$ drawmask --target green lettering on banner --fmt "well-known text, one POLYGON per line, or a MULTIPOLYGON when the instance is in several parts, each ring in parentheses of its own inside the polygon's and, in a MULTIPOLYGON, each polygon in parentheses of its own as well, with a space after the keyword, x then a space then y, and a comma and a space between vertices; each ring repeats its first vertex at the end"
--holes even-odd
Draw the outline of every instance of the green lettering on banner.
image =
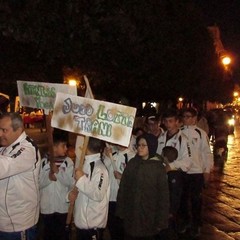
POLYGON ((24 83, 23 86, 23 90, 25 95, 32 95, 42 97, 48 97, 55 98, 56 96, 56 89, 53 87, 51 87, 51 88, 47 86, 45 87, 41 85, 33 85, 26 83, 24 83))
POLYGON ((54 107, 52 102, 47 101, 43 101, 41 97, 38 97, 34 98, 36 102, 36 108, 43 109, 53 109, 53 107, 54 107))
POLYGON ((103 112, 105 111, 104 110, 105 106, 103 105, 99 105, 99 107, 97 113, 97 118, 99 119, 106 120, 107 116, 106 118, 107 114, 103 112))

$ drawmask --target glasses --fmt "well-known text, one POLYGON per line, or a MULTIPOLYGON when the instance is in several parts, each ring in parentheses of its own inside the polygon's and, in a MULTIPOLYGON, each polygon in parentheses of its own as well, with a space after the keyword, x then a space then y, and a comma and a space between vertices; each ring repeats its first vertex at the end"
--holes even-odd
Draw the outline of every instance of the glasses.
POLYGON ((183 118, 192 118, 192 115, 183 115, 183 118))
POLYGON ((137 147, 143 147, 143 148, 148 146, 145 144, 137 144, 137 147))

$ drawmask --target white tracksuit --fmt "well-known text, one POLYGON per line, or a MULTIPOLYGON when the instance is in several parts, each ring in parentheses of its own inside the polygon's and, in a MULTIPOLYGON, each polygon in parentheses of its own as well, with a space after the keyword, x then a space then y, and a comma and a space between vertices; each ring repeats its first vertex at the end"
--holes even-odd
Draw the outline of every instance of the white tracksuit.
POLYGON ((38 181, 40 162, 40 155, 33 143, 24 131, 16 141, 6 148, 1 146, 0 151, 0 225, 0 231, 7 232, 23 231, 33 226, 38 222, 39 214, 39 185, 38 181))
POLYGON ((115 178, 114 173, 114 169, 122 174, 126 166, 126 162, 124 154, 127 154, 127 157, 128 161, 133 158, 136 154, 134 151, 129 148, 128 148, 122 151, 116 151, 114 155, 113 153, 113 160, 107 157, 104 158, 104 162, 108 170, 110 181, 110 201, 112 201, 116 202, 118 190, 119 188, 119 181, 115 178), (113 168, 116 167, 116 169, 113 168))
POLYGON ((66 197, 71 188, 74 186, 75 181, 73 177, 73 173, 74 167, 73 161, 67 156, 63 161, 59 167, 59 173, 55 174, 57 181, 51 181, 49 178, 50 167, 50 163, 47 158, 43 158, 41 163, 40 176, 40 206, 42 214, 63 213, 67 213, 68 209, 69 203, 66 202, 66 197))
POLYGON ((178 153, 178 158, 173 162, 169 164, 171 168, 180 169, 186 172, 189 170, 192 164, 191 154, 191 150, 188 141, 187 137, 179 130, 178 132, 169 139, 167 141, 167 131, 166 131, 159 136, 158 140, 158 144, 157 153, 160 154, 162 153, 162 149, 166 146, 171 146, 177 149, 178 153))
POLYGON ((79 192, 76 201, 75 200, 74 217, 75 225, 80 229, 105 228, 107 223, 108 209, 109 198, 110 190, 109 178, 107 168, 100 159, 100 154, 94 154, 85 156, 85 160, 83 168, 85 175, 78 179, 76 186, 79 192), (90 162, 94 162, 93 172, 92 172, 90 162))
POLYGON ((195 125, 191 125, 193 126, 185 126, 181 128, 182 131, 187 137, 190 145, 193 163, 191 167, 187 172, 188 174, 203 173, 209 173, 211 169, 213 166, 213 155, 210 148, 208 136, 207 136, 206 132, 195 125))

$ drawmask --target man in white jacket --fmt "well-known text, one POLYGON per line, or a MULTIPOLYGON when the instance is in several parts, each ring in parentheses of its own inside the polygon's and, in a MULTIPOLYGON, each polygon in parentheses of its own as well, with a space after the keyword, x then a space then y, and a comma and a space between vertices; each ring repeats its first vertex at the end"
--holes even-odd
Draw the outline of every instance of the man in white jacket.
MULTIPOLYGON (((103 231, 107 224, 108 208, 109 199, 110 191, 110 186, 108 173, 107 169, 103 163, 101 157, 101 153, 103 150, 103 143, 101 140, 94 138, 89 138, 89 142, 87 148, 83 170, 78 169, 75 173, 76 185, 78 192, 77 198, 75 202, 74 215, 74 221, 77 228, 77 239, 86 240, 102 240, 103 231)), ((69 193, 69 198, 70 202, 74 201, 75 197, 75 192, 73 191, 69 193)))
POLYGON ((183 133, 187 136, 190 145, 192 156, 192 164, 190 168, 186 173, 184 180, 184 185, 180 210, 180 214, 182 218, 185 228, 182 229, 182 231, 186 231, 186 226, 190 226, 190 231, 191 237, 197 237, 200 233, 201 219, 202 197, 202 191, 204 184, 208 182, 209 178, 210 171, 213 166, 213 156, 210 148, 208 136, 206 132, 200 128, 196 126, 197 120, 197 111, 193 108, 183 109, 183 126, 181 129, 183 133), (190 199, 191 203, 191 209, 188 204, 190 199))
POLYGON ((5 113, 0 116, 0 190, 0 239, 23 239, 32 240, 36 239, 36 223, 38 222, 39 214, 39 192, 38 179, 40 163, 40 156, 39 152, 34 144, 24 131, 23 122, 21 116, 17 113, 5 113))

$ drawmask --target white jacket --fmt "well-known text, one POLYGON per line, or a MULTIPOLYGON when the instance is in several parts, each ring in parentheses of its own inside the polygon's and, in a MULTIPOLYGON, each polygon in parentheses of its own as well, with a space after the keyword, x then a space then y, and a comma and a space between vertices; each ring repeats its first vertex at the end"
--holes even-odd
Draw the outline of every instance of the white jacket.
POLYGON ((116 151, 115 154, 113 152, 113 157, 114 163, 110 158, 106 157, 104 158, 104 162, 108 170, 110 182, 110 201, 115 201, 115 203, 117 199, 117 195, 119 187, 119 182, 121 182, 117 180, 114 175, 114 169, 122 174, 126 166, 126 160, 124 154, 127 154, 127 162, 135 156, 137 154, 130 148, 128 148, 123 151, 116 151), (116 169, 113 168, 116 167, 116 169))
POLYGON ((100 159, 100 154, 96 154, 92 155, 86 155, 83 170, 86 175, 82 176, 76 183, 76 187, 77 187, 79 191, 78 196, 75 202, 74 215, 74 221, 77 228, 82 229, 105 228, 107 223, 108 209, 109 198, 110 190, 109 178, 107 170, 104 164, 100 159), (94 162, 94 166, 92 172, 90 162, 94 162))
POLYGON ((190 174, 199 173, 209 173, 211 169, 213 166, 213 155, 211 151, 209 143, 209 139, 205 131, 195 125, 191 125, 193 126, 185 126, 181 129, 182 131, 188 138, 191 150, 193 163, 191 167, 191 168, 186 172, 190 174))
POLYGON ((41 163, 40 176, 40 206, 42 214, 51 214, 56 212, 59 213, 67 213, 68 209, 69 203, 66 202, 66 197, 68 193, 73 186, 75 182, 73 176, 73 172, 74 168, 73 161, 68 157, 66 157, 59 167, 59 173, 55 174, 57 181, 51 181, 49 178, 50 167, 50 163, 47 158, 43 158, 41 163))
POLYGON ((36 148, 29 137, 27 137, 24 131, 15 142, 6 148, 1 146, 0 151, 0 225, 0 231, 9 232, 23 231, 33 226, 38 222, 39 212, 39 187, 38 182, 40 162, 40 155, 36 148))
POLYGON ((162 149, 166 146, 171 146, 177 149, 178 153, 178 158, 173 162, 169 164, 171 168, 180 169, 186 172, 189 170, 192 164, 191 154, 191 150, 188 141, 187 137, 179 130, 178 132, 169 139, 167 141, 167 131, 166 131, 159 136, 158 140, 158 144, 157 153, 161 155, 162 153, 162 149))

